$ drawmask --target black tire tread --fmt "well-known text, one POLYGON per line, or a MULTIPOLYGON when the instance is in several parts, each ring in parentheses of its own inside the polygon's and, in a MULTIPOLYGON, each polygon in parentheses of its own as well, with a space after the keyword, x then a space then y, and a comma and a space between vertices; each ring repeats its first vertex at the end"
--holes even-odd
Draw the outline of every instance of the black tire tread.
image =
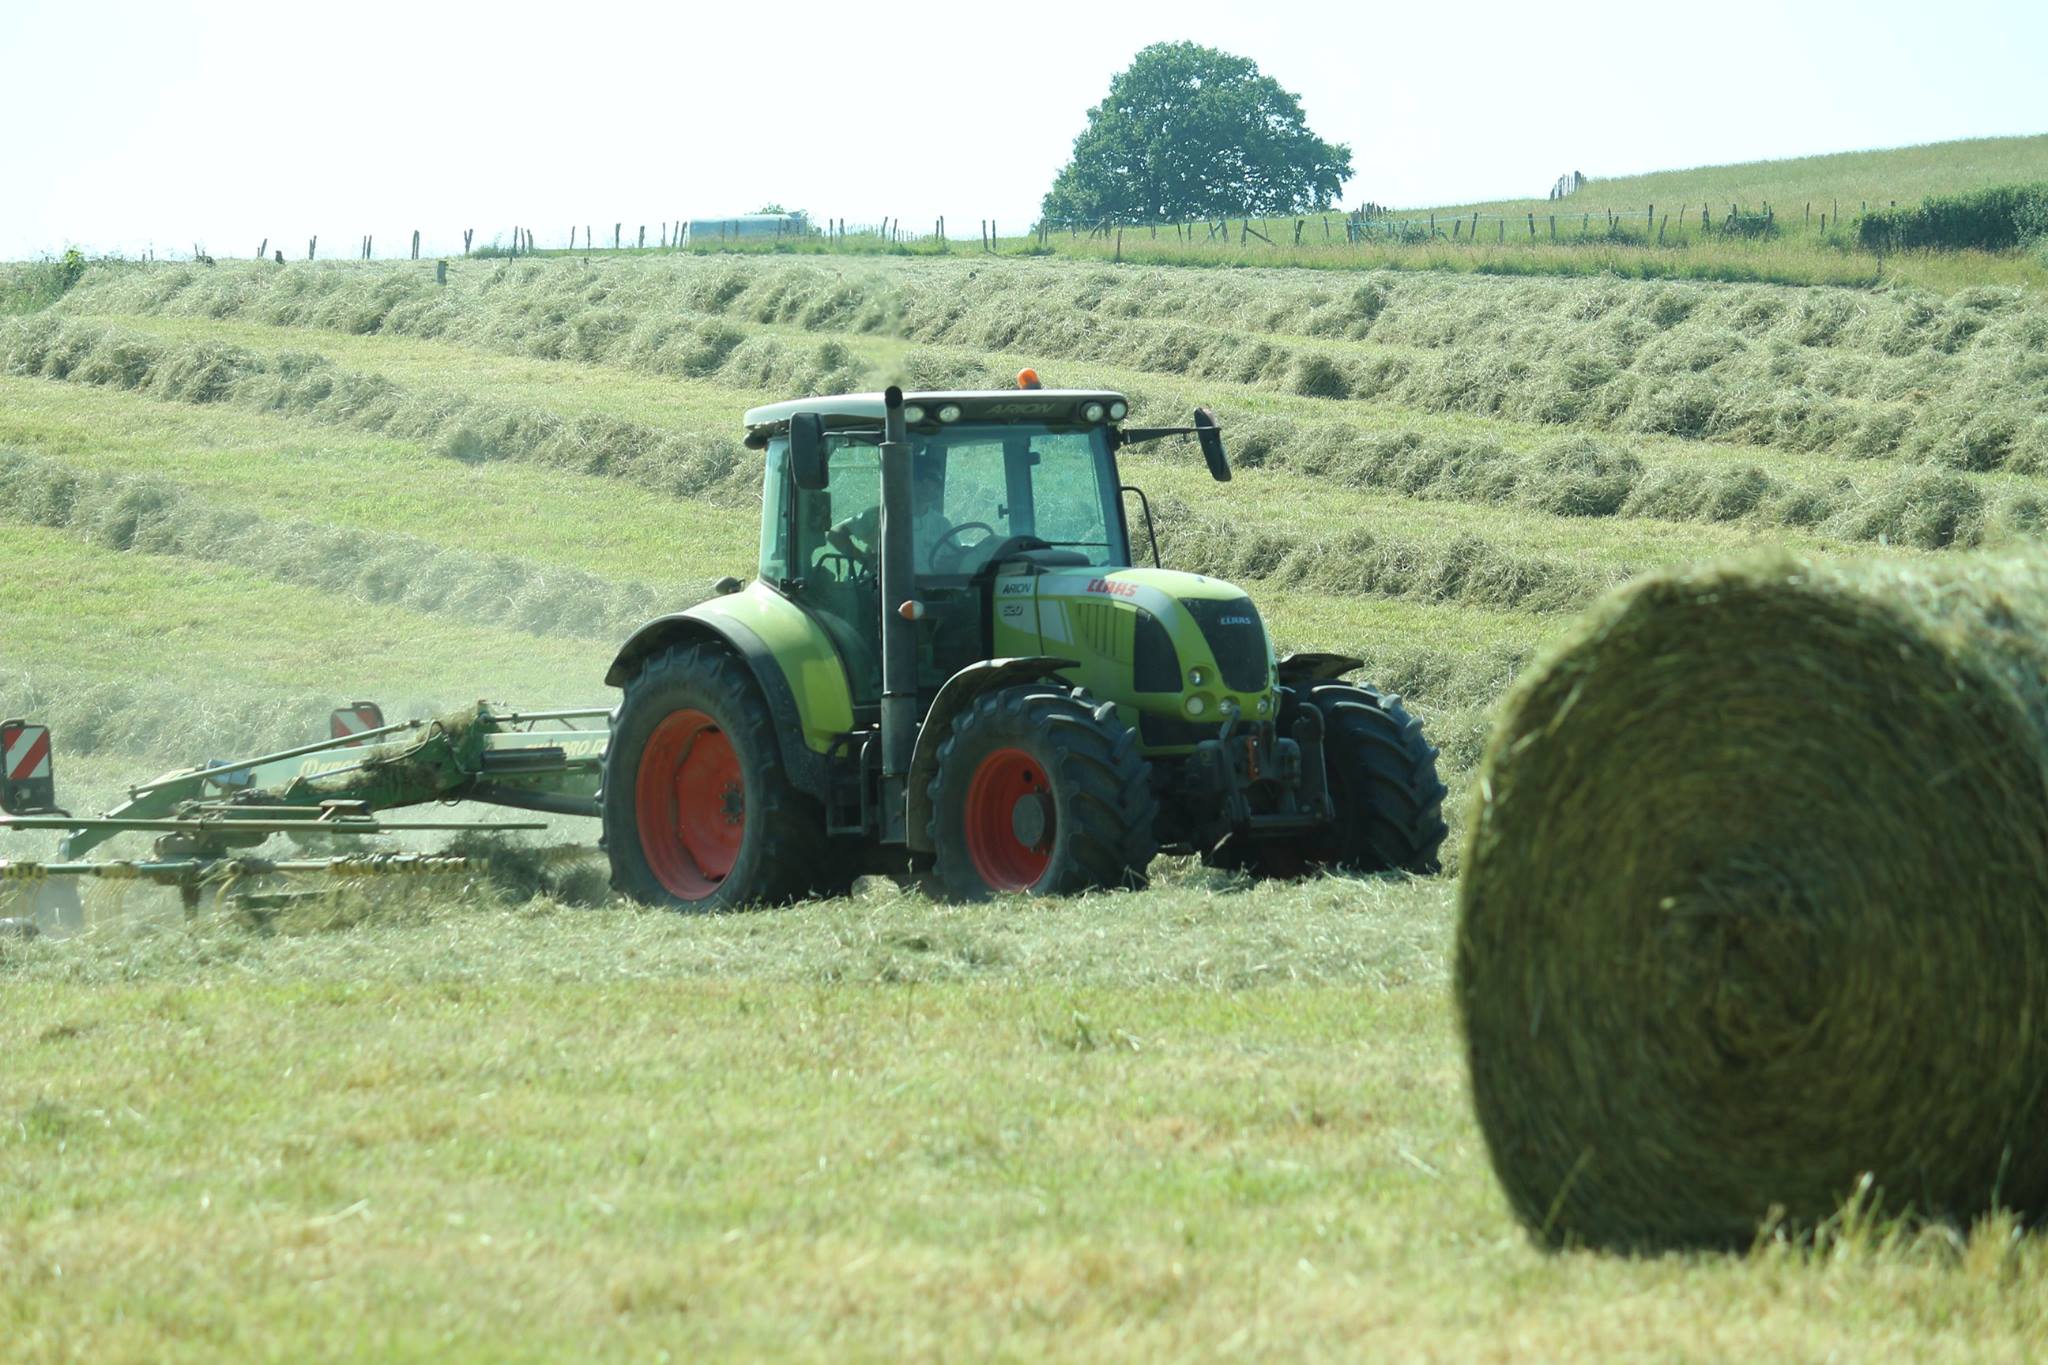
POLYGON ((1142 887, 1158 846, 1153 834, 1158 805, 1136 733, 1116 718, 1114 705, 1091 706, 1069 690, 1049 684, 1025 684, 985 693, 957 717, 939 752, 936 775, 928 788, 933 810, 930 832, 937 854, 933 879, 946 896, 977 900, 990 894, 952 826, 963 805, 973 766, 962 759, 985 744, 1016 743, 1036 753, 1051 779, 1060 812, 1052 864, 1032 894, 1065 895, 1107 887, 1142 887))
POLYGON ((781 761, 772 712, 746 665, 727 651, 709 644, 684 644, 654 655, 626 685, 606 754, 600 801, 614 888, 643 903, 686 911, 716 911, 848 893, 858 866, 843 842, 826 837, 822 810, 788 781, 781 761), (655 877, 640 848, 633 779, 639 756, 624 753, 619 739, 630 741, 650 707, 665 717, 685 698, 715 716, 732 740, 746 774, 748 832, 732 873, 713 895, 694 902, 675 897, 655 877))
POLYGON ((1324 718, 1326 766, 1338 804, 1339 830, 1333 842, 1337 866, 1352 872, 1402 871, 1427 875, 1441 871, 1440 848, 1449 831, 1441 810, 1447 791, 1436 770, 1437 749, 1427 741, 1420 721, 1407 711, 1399 695, 1368 686, 1320 680, 1294 690, 1296 704, 1317 706, 1324 718))

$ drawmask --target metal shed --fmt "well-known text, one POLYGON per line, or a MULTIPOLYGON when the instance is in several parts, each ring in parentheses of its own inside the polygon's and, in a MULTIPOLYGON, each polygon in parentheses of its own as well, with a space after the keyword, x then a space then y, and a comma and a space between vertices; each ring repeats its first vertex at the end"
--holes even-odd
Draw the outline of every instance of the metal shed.
POLYGON ((695 218, 684 221, 682 232, 682 245, 687 246, 726 241, 801 237, 809 230, 804 214, 793 214, 750 214, 716 218, 695 218))

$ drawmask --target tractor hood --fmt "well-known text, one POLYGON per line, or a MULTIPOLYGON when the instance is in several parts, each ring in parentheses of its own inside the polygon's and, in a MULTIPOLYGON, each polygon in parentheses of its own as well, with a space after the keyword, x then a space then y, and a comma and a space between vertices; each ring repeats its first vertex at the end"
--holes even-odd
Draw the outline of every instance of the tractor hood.
POLYGON ((1204 726, 1220 723, 1231 705, 1248 721, 1272 716, 1275 664, 1272 646, 1256 607, 1242 587, 1205 575, 1149 568, 1052 570, 1033 579, 1041 646, 1045 653, 1082 660, 1078 680, 1097 695, 1117 698, 1141 713, 1204 726))

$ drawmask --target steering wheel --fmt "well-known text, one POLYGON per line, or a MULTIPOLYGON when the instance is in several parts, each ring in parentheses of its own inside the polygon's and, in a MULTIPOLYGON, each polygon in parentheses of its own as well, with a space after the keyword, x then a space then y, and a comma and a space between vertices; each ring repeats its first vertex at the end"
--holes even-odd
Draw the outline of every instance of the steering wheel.
POLYGON ((975 578, 993 577, 996 566, 1006 559, 1026 551, 1054 548, 1051 543, 1035 535, 1018 534, 1007 537, 993 547, 988 556, 976 571, 975 578))
POLYGON ((996 538, 995 528, 984 522, 974 521, 954 525, 939 538, 932 553, 934 571, 956 571, 968 552, 996 538), (978 530, 984 533, 983 539, 971 545, 955 543, 962 532, 978 530), (945 567, 941 569, 942 555, 945 567))

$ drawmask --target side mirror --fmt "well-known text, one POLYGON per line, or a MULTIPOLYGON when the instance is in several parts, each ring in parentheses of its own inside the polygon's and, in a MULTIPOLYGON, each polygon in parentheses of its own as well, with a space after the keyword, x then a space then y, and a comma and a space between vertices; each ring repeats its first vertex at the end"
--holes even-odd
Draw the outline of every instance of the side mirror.
POLYGON ((1232 475, 1216 419, 1208 408, 1196 408, 1194 419, 1198 440, 1209 470, 1216 481, 1230 481, 1232 475))
POLYGON ((797 487, 807 491, 823 490, 827 487, 829 474, 822 413, 804 412, 792 415, 789 425, 789 455, 792 474, 797 487))

